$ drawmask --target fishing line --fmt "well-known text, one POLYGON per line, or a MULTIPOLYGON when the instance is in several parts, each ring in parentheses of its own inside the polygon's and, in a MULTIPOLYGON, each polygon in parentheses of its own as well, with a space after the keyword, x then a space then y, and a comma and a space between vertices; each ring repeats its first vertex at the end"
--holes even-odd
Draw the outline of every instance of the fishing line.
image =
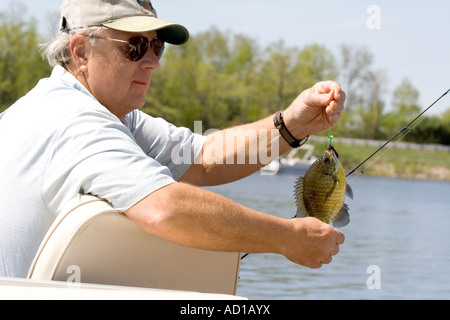
POLYGON ((450 53, 450 50, 447 50, 443 51, 436 53, 435 54, 417 58, 413 60, 407 61, 387 68, 387 70, 393 69, 411 64, 417 64, 417 62, 430 59, 435 57, 446 53, 450 53))
MULTIPOLYGON (((350 176, 352 174, 358 169, 362 166, 380 151, 387 146, 390 142, 394 141, 397 137, 403 134, 403 136, 398 140, 400 140, 407 134, 413 130, 422 120, 413 127, 411 129, 411 125, 415 122, 424 114, 430 109, 446 95, 450 92, 450 88, 444 93, 439 97, 439 98, 423 111, 415 118, 405 126, 391 138, 385 142, 385 143, 358 165, 346 175, 346 177, 350 176)), ((385 150, 388 151, 389 149, 385 150)), ((362 173, 364 173, 363 170, 362 173)))

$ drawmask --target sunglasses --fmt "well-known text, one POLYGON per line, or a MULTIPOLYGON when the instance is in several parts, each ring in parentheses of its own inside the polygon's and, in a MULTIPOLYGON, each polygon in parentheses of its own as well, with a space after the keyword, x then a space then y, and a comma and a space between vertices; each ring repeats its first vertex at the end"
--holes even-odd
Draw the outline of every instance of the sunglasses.
POLYGON ((125 55, 128 60, 133 61, 138 61, 142 59, 146 53, 149 47, 151 48, 159 61, 164 51, 164 42, 156 38, 151 40, 146 37, 142 36, 136 36, 138 37, 133 37, 127 40, 128 41, 123 40, 108 38, 102 38, 108 40, 122 43, 126 43, 125 50, 125 55))

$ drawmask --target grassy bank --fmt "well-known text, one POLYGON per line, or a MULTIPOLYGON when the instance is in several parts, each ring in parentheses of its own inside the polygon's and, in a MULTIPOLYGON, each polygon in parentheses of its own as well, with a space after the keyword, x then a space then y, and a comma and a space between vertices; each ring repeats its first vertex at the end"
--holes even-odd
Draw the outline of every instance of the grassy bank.
MULTIPOLYGON (((366 175, 383 176, 408 178, 440 180, 446 180, 450 181, 450 153, 445 151, 433 151, 396 149, 387 147, 381 151, 361 167, 366 175)), ((338 152, 341 161, 347 173, 354 168, 377 149, 376 147, 350 146, 337 143, 333 145, 338 152)), ((311 143, 315 146, 314 155, 319 158, 328 145, 321 143, 311 143)))

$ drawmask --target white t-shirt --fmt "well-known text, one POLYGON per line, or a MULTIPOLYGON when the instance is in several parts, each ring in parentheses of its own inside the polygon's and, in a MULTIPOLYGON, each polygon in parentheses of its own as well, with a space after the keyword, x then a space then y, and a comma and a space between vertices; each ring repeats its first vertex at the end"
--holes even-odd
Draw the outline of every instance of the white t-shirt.
POLYGON ((41 80, 33 90, 0 115, 0 276, 26 277, 30 265, 45 234, 65 203, 80 194, 91 194, 107 200, 118 210, 125 211, 154 191, 179 179, 190 166, 203 147, 204 137, 184 128, 178 128, 161 119, 153 118, 137 110, 119 119, 103 106, 69 73, 61 67, 56 66, 50 78, 41 80), (180 155, 189 152, 191 157, 182 156, 183 162, 179 163, 180 155))

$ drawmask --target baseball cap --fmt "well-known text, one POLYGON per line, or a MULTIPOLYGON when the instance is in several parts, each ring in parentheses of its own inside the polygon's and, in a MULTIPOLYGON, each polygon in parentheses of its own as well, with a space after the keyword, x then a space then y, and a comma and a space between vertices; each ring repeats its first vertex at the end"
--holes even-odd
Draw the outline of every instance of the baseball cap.
POLYGON ((189 37, 189 32, 184 26, 174 23, 159 19, 155 10, 150 0, 64 0, 60 8, 61 19, 60 22, 60 30, 63 31, 82 27, 101 26, 116 30, 135 33, 152 31, 156 31, 160 40, 172 44, 179 45, 188 41, 189 37))

